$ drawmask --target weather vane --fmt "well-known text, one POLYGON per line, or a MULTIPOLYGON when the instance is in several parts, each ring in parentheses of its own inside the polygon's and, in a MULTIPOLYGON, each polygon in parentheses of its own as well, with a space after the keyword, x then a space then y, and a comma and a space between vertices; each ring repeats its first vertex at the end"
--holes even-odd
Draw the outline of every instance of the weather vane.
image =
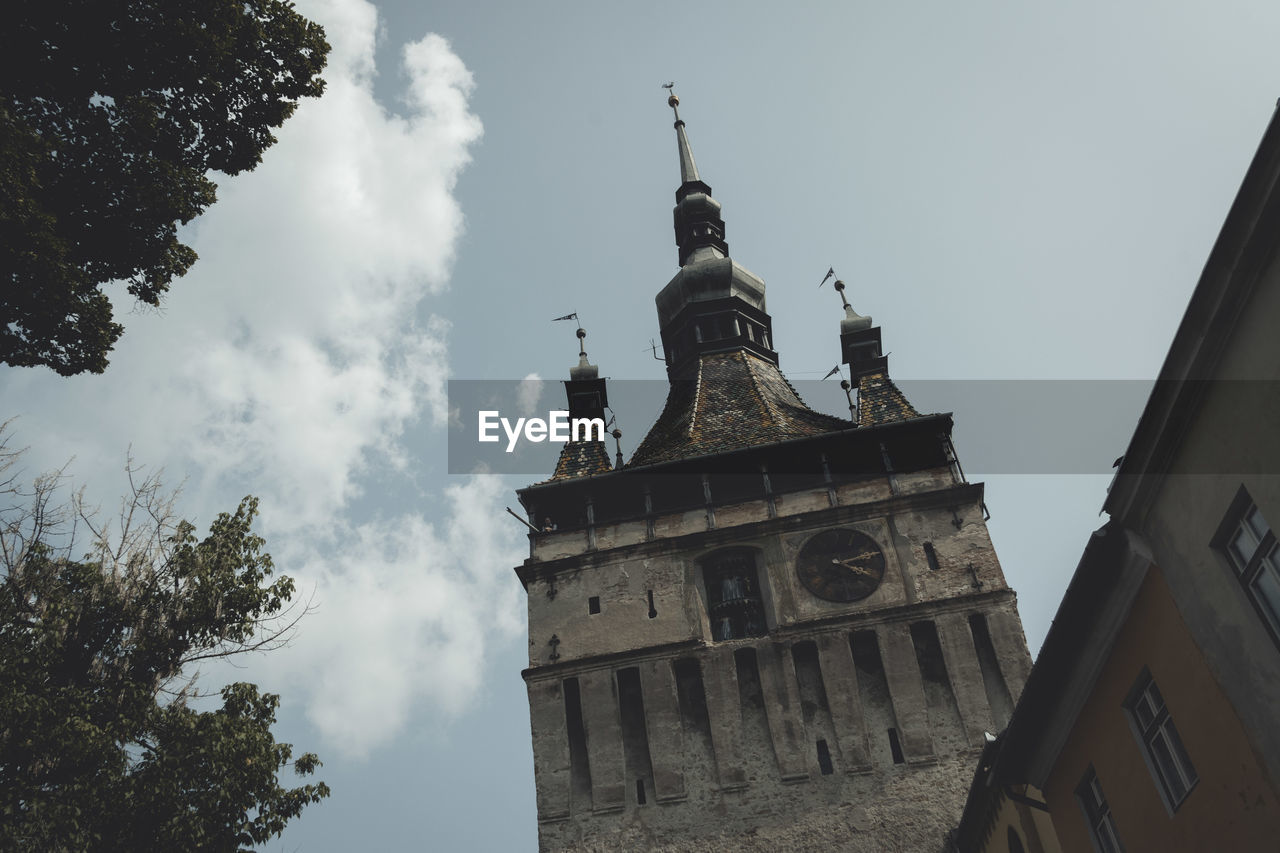
MULTIPOLYGON (((846 380, 840 372, 840 365, 836 364, 823 378, 824 380, 833 376, 840 376, 840 388, 845 392, 852 421, 853 420, 856 424, 859 420, 858 404, 854 401, 852 386, 849 380, 846 380)), ((829 272, 828 277, 835 273, 829 272)))
POLYGON ((574 320, 577 325, 576 335, 579 340, 580 356, 585 358, 585 331, 582 327, 576 311, 571 313, 560 317, 553 318, 552 322, 570 320, 574 320))
MULTIPOLYGON (((843 306, 847 313, 851 306, 845 295, 846 284, 838 278, 836 278, 833 287, 839 295, 842 301, 843 306)), ((835 276, 834 267, 829 267, 828 271, 820 283, 820 288, 824 285, 826 281, 835 276)))

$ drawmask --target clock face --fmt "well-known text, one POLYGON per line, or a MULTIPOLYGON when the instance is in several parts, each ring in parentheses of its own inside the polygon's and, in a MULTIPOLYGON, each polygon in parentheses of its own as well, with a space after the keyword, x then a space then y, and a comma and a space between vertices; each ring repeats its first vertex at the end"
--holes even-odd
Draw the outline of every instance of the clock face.
POLYGON ((802 548, 797 558, 796 570, 801 583, 813 594, 828 601, 849 602, 861 600, 873 593, 882 580, 885 568, 885 556, 873 539, 863 532, 847 529, 833 529, 821 532, 809 539, 802 548))

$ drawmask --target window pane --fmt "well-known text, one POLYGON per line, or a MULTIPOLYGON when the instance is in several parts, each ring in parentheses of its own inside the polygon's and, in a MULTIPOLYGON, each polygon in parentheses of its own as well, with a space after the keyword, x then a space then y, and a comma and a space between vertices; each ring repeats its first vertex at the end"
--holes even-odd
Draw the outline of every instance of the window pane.
POLYGON ((1134 714, 1139 724, 1140 729, 1146 734, 1154 720, 1155 714, 1155 709, 1151 707, 1148 694, 1144 691, 1137 699, 1133 707, 1134 714))
POLYGON ((1228 552, 1237 572, 1243 571, 1256 548, 1256 543, 1242 525, 1231 540, 1228 547, 1228 552))
POLYGON ((1252 531, 1257 540, 1260 541, 1266 534, 1269 530, 1269 526, 1255 505, 1247 515, 1245 520, 1246 524, 1252 531))
POLYGON ((1149 742, 1152 754, 1171 800, 1174 805, 1180 802, 1187 792, 1187 788, 1178 769, 1169 743, 1165 736, 1165 732, 1161 728, 1149 742))
POLYGON ((1097 835, 1100 847, 1106 853, 1121 853, 1122 849, 1110 814, 1107 814, 1102 823, 1097 830, 1097 835))
POLYGON ((1153 714, 1157 714, 1165 707, 1165 703, 1161 694, 1154 681, 1151 681, 1144 692, 1146 696, 1150 698, 1153 714))
POLYGON ((1177 731, 1170 719, 1164 728, 1171 749, 1183 779, 1184 785, 1187 790, 1196 782, 1198 777, 1177 731))
POLYGON ((1099 850, 1109 853, 1123 853, 1123 847, 1120 843, 1116 829, 1100 783, 1091 766, 1076 789, 1076 795, 1084 813, 1092 837, 1099 850))
POLYGON ((1280 566, 1276 548, 1261 561, 1259 572, 1250 585, 1255 598, 1274 631, 1280 634, 1280 566))
POLYGON ((1100 807, 1104 800, 1100 786, 1095 776, 1090 781, 1086 789, 1087 795, 1085 799, 1086 809, 1092 821, 1096 822, 1099 818, 1101 813, 1100 807))

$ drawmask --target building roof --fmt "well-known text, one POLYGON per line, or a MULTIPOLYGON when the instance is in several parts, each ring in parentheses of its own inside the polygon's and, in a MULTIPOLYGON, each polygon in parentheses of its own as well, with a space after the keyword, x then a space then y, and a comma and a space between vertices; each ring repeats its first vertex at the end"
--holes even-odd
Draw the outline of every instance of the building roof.
POLYGON ((1103 508, 1112 517, 1125 518, 1148 501, 1153 490, 1157 488, 1184 436, 1184 431, 1214 380, 1231 379, 1275 380, 1274 363, 1256 360, 1251 375, 1223 375, 1218 367, 1252 292, 1260 286, 1259 277, 1276 253, 1276 234, 1280 232, 1280 107, 1278 103, 1216 240, 1112 484, 1103 508))
POLYGON ((610 459, 606 444, 602 441, 571 441, 564 444, 560 453, 555 470, 549 481, 564 480, 607 473, 613 470, 614 466, 610 459))
POLYGON ((920 416, 919 412, 910 404, 897 386, 889 377, 886 370, 860 376, 858 380, 858 426, 869 426, 905 420, 920 416))
POLYGON ((738 349, 702 355, 694 379, 673 381, 665 408, 632 457, 627 467, 656 464, 823 434, 853 427, 853 422, 809 409, 775 364, 746 351, 738 349))

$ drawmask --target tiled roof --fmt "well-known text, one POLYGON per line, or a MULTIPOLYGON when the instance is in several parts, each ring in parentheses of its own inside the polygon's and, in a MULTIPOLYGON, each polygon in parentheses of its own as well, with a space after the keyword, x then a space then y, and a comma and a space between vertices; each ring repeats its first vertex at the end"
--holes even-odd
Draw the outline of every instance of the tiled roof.
POLYGON ((606 445, 601 441, 570 441, 563 446, 554 473, 550 480, 555 481, 606 473, 613 470, 606 445))
POLYGON ((628 467, 661 463, 768 444, 852 428, 854 423, 809 409, 775 364, 744 350, 705 354, 700 359, 696 380, 673 380, 665 408, 628 463, 628 467))
POLYGON ((869 426, 918 417, 918 413, 884 371, 859 376, 858 385, 858 426, 869 426))

